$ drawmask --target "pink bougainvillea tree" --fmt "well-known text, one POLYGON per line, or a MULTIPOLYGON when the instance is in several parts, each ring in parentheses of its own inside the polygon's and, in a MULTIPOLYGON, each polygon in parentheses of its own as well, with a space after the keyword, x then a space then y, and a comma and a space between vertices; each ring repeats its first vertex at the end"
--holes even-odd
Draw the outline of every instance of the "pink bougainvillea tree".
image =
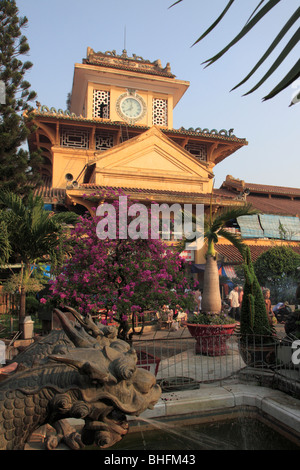
MULTIPOLYGON (((61 306, 68 305, 74 307, 83 315, 96 315, 101 309, 105 309, 120 325, 119 331, 125 332, 125 337, 129 329, 128 320, 133 315, 140 315, 149 310, 157 310, 165 304, 173 306, 179 305, 185 309, 193 309, 193 299, 191 293, 187 293, 188 281, 185 268, 185 262, 180 256, 179 252, 167 245, 165 241, 151 237, 150 227, 146 230, 141 228, 139 238, 120 238, 119 228, 117 223, 114 238, 100 238, 97 229, 100 223, 104 224, 108 221, 106 212, 100 216, 82 216, 70 234, 74 247, 74 253, 65 263, 61 272, 51 284, 51 297, 61 306)), ((96 194, 88 196, 90 200, 109 200, 118 221, 121 209, 120 204, 120 191, 106 190, 105 194, 96 194)), ((136 219, 126 214, 128 224, 136 219)), ((135 203, 130 200, 129 208, 135 203)), ((151 203, 149 208, 151 212, 151 203)))

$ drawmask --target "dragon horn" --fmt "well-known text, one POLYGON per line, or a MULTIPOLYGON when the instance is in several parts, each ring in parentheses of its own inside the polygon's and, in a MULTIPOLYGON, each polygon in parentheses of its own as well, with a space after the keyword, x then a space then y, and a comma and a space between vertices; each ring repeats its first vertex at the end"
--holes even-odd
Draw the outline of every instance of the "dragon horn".
POLYGON ((77 331, 72 324, 72 323, 66 316, 63 312, 56 308, 54 310, 61 322, 63 329, 67 335, 68 337, 73 343, 76 347, 86 348, 90 348, 92 346, 92 342, 85 339, 80 335, 79 335, 77 331))
POLYGON ((96 325, 91 319, 89 315, 87 315, 83 320, 83 317, 73 308, 68 306, 64 307, 69 310, 80 324, 81 324, 86 331, 90 333, 93 337, 102 336, 103 336, 103 333, 96 325))
POLYGON ((69 306, 65 306, 66 309, 72 313, 72 314, 79 323, 83 326, 85 325, 81 314, 80 315, 78 311, 73 308, 69 306))

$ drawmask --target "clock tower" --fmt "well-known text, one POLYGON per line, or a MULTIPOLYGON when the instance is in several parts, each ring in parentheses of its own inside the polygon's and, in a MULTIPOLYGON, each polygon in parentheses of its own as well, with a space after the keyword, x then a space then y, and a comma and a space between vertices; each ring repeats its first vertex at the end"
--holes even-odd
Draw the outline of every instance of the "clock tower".
POLYGON ((173 127, 173 109, 189 87, 189 82, 176 79, 171 72, 170 65, 162 66, 160 60, 152 62, 136 55, 129 57, 124 49, 121 55, 117 55, 115 51, 95 52, 91 48, 87 48, 87 55, 82 64, 75 64, 70 110, 71 112, 89 119, 102 119, 114 122, 118 121, 150 127, 154 125, 170 129, 173 127))

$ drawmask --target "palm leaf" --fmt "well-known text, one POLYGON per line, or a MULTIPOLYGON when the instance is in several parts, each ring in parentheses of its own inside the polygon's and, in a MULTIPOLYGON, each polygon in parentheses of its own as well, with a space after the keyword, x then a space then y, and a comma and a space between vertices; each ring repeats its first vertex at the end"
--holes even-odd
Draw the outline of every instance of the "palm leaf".
POLYGON ((244 259, 245 251, 245 245, 240 235, 238 234, 232 233, 228 231, 224 228, 223 228, 219 230, 218 235, 221 236, 226 239, 233 245, 238 249, 244 259))
MULTIPOLYGON (((230 0, 225 8, 220 15, 210 27, 194 42, 192 46, 193 46, 199 42, 205 37, 218 25, 229 9, 234 2, 236 0, 230 0)), ((178 3, 177 1, 176 3, 178 3)))
POLYGON ((268 12, 278 4, 282 0, 270 0, 251 20, 245 25, 237 36, 224 48, 217 54, 211 58, 203 62, 208 63, 207 66, 211 65, 221 57, 232 47, 244 37, 268 12))
MULTIPOLYGON (((264 4, 265 0, 260 0, 258 4, 248 19, 245 25, 232 41, 217 54, 203 62, 207 67, 215 62, 219 59, 231 48, 250 32, 252 28, 268 14, 281 0, 270 0, 264 4)), ((246 82, 256 71, 272 52, 292 26, 300 17, 300 8, 298 7, 294 13, 271 44, 265 53, 243 80, 231 89, 234 90, 246 82)), ((265 75, 246 95, 256 90, 265 81, 272 75, 282 61, 288 56, 292 49, 299 40, 300 32, 298 30, 292 39, 265 75)), ((295 65, 268 95, 263 98, 264 101, 272 98, 289 86, 294 81, 300 76, 298 61, 295 65)), ((220 22, 228 11, 234 0, 232 0, 227 3, 226 7, 210 27, 195 41, 193 45, 197 44, 213 30, 220 22)), ((178 0, 170 6, 174 6, 183 0, 178 0)))
POLYGON ((289 72, 269 94, 263 98, 263 101, 265 101, 272 98, 282 91, 284 89, 291 85, 292 83, 300 77, 300 59, 299 59, 289 72))
POLYGON ((174 6, 184 0, 177 0, 176 2, 172 4, 169 8, 173 7, 174 6))
POLYGON ((9 241, 8 233, 6 225, 2 220, 0 223, 0 264, 3 264, 7 262, 12 251, 11 248, 9 241))
POLYGON ((249 94, 253 92, 263 84, 273 73, 279 66, 295 46, 300 40, 300 28, 298 28, 298 29, 288 43, 281 53, 267 72, 255 86, 250 90, 246 93, 245 92, 244 96, 249 94))
MULTIPOLYGON (((38 262, 47 260, 52 262, 55 266, 62 261, 64 254, 68 255, 71 251, 71 247, 68 242, 64 224, 74 224, 78 218, 76 214, 68 212, 59 214, 54 214, 44 209, 44 202, 41 197, 30 194, 26 201, 19 196, 12 193, 4 192, 0 192, 0 205, 11 210, 1 210, 1 221, 5 226, 11 249, 20 260, 27 266, 38 262)), ((3 242, 0 236, 0 257, 5 247, 3 244, 5 234, 3 230, 3 242)))
POLYGON ((244 204, 243 206, 226 208, 219 211, 216 214, 213 218, 211 224, 211 229, 216 232, 228 222, 244 215, 254 215, 259 212, 253 208, 251 204, 244 204))
POLYGON ((24 206, 22 200, 22 198, 16 194, 6 191, 1 191, 0 194, 0 206, 10 209, 16 214, 17 214, 21 217, 25 216, 25 211, 24 206))
POLYGON ((255 13, 264 2, 266 0, 261 0, 250 16, 246 23, 247 25, 255 13))
POLYGON ((239 87, 247 81, 256 71, 260 66, 268 57, 272 52, 295 22, 299 19, 300 15, 300 6, 296 11, 281 30, 265 53, 249 73, 245 78, 234 87, 233 87, 231 91, 232 91, 239 87))

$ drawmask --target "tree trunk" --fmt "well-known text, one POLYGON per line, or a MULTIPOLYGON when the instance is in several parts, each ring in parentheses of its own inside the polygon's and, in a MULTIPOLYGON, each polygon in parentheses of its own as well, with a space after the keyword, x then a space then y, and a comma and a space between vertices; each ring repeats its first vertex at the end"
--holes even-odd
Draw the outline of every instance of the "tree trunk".
POLYGON ((202 301, 202 311, 206 313, 221 313, 221 299, 219 277, 218 268, 216 258, 210 255, 207 255, 204 277, 204 283, 202 301))
POLYGON ((21 331, 21 339, 24 339, 24 322, 26 314, 26 294, 25 283, 30 271, 30 264, 28 268, 28 265, 24 266, 23 261, 21 264, 21 276, 20 297, 20 301, 19 322, 19 331, 21 331))
POLYGON ((21 331, 21 339, 24 339, 24 322, 26 314, 26 296, 25 287, 23 286, 21 287, 20 302, 19 321, 19 331, 21 331))

